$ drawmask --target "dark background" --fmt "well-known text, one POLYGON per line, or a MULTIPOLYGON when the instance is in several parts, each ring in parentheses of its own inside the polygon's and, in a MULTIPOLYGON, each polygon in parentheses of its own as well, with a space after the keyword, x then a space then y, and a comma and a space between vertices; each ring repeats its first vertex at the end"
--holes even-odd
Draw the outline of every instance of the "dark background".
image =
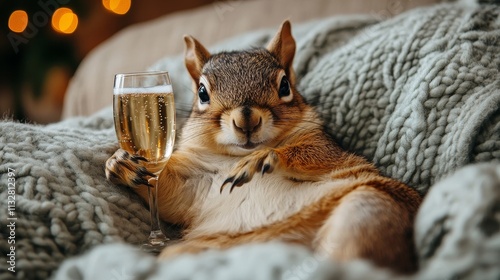
POLYGON ((211 0, 163 1, 157 0, 131 0, 130 8, 126 14, 120 15, 104 8, 104 1, 121 1, 115 0, 0 0, 0 119, 10 118, 24 122, 41 123, 49 123, 59 121, 65 94, 68 83, 82 59, 97 45, 128 25, 153 19, 171 13, 204 5, 215 2, 211 0), (51 17, 55 10, 64 7, 71 9, 78 17, 78 26, 72 34, 63 34, 54 30, 51 23, 51 17), (24 10, 28 15, 28 27, 21 33, 16 33, 10 30, 8 26, 9 16, 16 10, 24 10))

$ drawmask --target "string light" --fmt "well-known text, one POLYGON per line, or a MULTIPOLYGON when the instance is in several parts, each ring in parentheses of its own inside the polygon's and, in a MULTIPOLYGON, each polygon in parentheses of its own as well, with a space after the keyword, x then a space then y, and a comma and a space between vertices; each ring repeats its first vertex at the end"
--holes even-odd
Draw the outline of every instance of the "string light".
POLYGON ((52 16, 52 28, 56 31, 65 34, 69 34, 73 33, 76 29, 78 25, 78 17, 71 9, 67 8, 59 8, 55 10, 52 16))
MULTIPOLYGON (((58 8, 53 12, 51 23, 53 29, 59 33, 70 34, 74 32, 78 25, 78 17, 70 8, 58 8)), ((9 29, 14 32, 21 33, 28 27, 28 16, 25 10, 16 10, 11 13, 8 22, 9 29)), ((131 7, 131 0, 102 0, 102 5, 108 10, 116 14, 122 15, 127 14, 131 7)))
POLYGON ((28 17, 27 13, 23 10, 17 10, 13 12, 12 12, 9 18, 8 22, 8 26, 11 31, 19 33, 23 32, 26 28, 28 24, 28 17))
POLYGON ((131 5, 131 0, 102 0, 102 3, 105 8, 110 11, 116 14, 122 15, 127 13, 130 9, 131 5))

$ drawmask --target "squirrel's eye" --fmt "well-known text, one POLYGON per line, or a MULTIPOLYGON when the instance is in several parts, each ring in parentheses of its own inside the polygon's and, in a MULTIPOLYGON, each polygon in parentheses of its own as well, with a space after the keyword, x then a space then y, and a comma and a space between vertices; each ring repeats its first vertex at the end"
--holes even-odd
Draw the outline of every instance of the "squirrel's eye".
POLYGON ((200 101, 201 104, 205 104, 209 103, 210 99, 208 93, 204 84, 200 83, 200 85, 198 89, 198 94, 200 101))
POLYGON ((290 95, 290 87, 289 82, 286 76, 282 76, 284 77, 281 79, 279 90, 278 93, 280 98, 285 97, 290 95))

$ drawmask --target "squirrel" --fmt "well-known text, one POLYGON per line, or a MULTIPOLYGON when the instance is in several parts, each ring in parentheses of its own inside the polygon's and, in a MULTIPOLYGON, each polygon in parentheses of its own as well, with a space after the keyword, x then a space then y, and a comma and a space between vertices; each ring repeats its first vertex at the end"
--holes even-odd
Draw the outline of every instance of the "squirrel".
MULTIPOLYGON (((183 253, 196 253, 209 249, 223 250, 241 244, 272 241, 286 242, 303 245, 320 254, 326 255, 337 261, 368 259, 377 266, 389 268, 396 272, 407 273, 415 271, 417 264, 412 234, 414 218, 422 197, 412 188, 396 180, 381 175, 375 165, 362 157, 342 149, 325 130, 318 113, 305 101, 296 88, 296 79, 292 65, 296 47, 291 31, 291 24, 287 19, 266 47, 212 54, 193 37, 185 35, 185 65, 192 79, 195 95, 190 116, 184 125, 177 147, 158 178, 158 209, 161 220, 184 227, 182 242, 165 248, 158 257, 166 258, 183 253)), ((112 183, 130 187, 147 202, 147 187, 138 187, 137 183, 146 184, 152 174, 146 170, 142 159, 119 148, 106 162, 106 176, 112 183)))

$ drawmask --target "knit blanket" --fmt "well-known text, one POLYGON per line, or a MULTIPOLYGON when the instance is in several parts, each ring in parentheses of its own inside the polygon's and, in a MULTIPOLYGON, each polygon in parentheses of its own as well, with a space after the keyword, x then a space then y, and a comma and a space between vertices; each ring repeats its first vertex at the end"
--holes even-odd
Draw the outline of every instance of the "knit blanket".
MULTIPOLYGON (((415 238, 421 269, 415 276, 397 277, 362 260, 341 265, 300 247, 278 243, 245 245, 223 252, 211 251, 195 256, 187 255, 168 261, 157 262, 154 258, 139 252, 133 244, 146 239, 148 231, 148 212, 137 196, 130 191, 113 186, 104 177, 104 162, 118 148, 110 108, 90 117, 72 119, 48 126, 22 124, 6 120, 0 123, 0 219, 0 262, 9 269, 1 271, 0 279, 191 279, 498 279, 500 275, 500 186, 500 8, 493 6, 471 7, 449 4, 410 11, 395 18, 377 22, 372 16, 334 17, 292 27, 297 43, 297 54, 294 63, 298 79, 298 88, 311 104, 315 105, 325 122, 325 129, 335 137, 343 147, 371 159, 387 175, 403 181, 426 196, 416 221, 415 238)), ((150 69, 167 69, 172 77, 180 123, 185 117, 192 95, 189 77, 183 66, 182 56, 161 60, 150 69)), ((276 30, 265 30, 238 37, 215 46, 209 50, 236 49, 264 45, 276 30)))

